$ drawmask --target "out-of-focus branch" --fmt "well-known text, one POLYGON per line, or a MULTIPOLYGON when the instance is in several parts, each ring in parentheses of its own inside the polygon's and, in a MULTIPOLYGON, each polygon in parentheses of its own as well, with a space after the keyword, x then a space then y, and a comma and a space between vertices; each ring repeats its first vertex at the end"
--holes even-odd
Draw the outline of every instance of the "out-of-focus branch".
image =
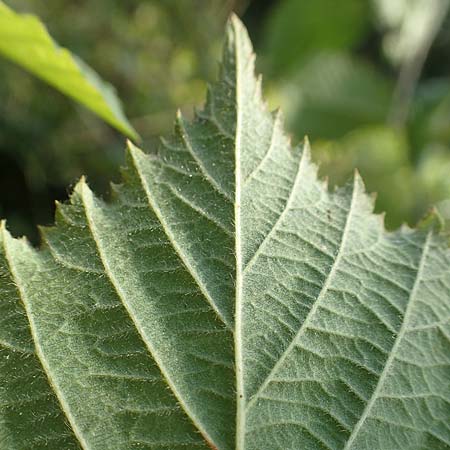
POLYGON ((399 127, 403 125, 408 118, 411 102, 424 65, 432 44, 446 17, 450 6, 450 0, 439 0, 436 5, 429 5, 430 9, 429 22, 420 45, 417 49, 410 57, 406 58, 401 66, 399 75, 393 97, 390 111, 388 121, 395 126, 399 127))

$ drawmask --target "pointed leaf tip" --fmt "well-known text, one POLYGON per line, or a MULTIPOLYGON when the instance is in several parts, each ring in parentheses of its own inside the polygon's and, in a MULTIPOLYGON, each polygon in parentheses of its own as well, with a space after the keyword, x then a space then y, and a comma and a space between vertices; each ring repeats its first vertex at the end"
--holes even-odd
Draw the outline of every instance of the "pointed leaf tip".
POLYGON ((132 142, 133 141, 128 140, 127 143, 127 151, 131 156, 133 159, 138 155, 146 154, 143 150, 132 142))
POLYGON ((227 26, 227 38, 232 41, 236 43, 238 47, 249 48, 253 53, 253 46, 247 29, 245 25, 236 13, 232 13, 228 21, 227 26))

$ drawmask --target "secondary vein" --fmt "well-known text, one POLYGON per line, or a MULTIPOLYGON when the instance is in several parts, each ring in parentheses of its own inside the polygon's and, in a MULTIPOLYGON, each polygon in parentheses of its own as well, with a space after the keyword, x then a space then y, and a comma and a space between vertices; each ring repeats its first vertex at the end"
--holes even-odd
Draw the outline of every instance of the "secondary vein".
POLYGON ((381 374, 376 387, 359 420, 353 430, 343 450, 349 450, 353 444, 358 434, 365 422, 380 393, 391 366, 396 357, 396 353, 406 331, 413 304, 416 297, 417 291, 420 284, 421 277, 425 263, 431 237, 431 232, 429 232, 424 243, 419 265, 417 271, 415 281, 411 291, 409 301, 407 305, 402 324, 399 331, 391 351, 381 374))
POLYGON ((123 291, 120 284, 117 280, 110 266, 109 261, 105 253, 101 244, 101 240, 91 213, 92 194, 86 184, 82 183, 82 199, 84 206, 85 213, 90 232, 97 247, 99 257, 105 269, 105 273, 138 332, 142 340, 159 368, 162 375, 167 384, 176 398, 181 407, 194 425, 202 435, 206 442, 214 442, 197 416, 189 407, 173 381, 152 343, 148 339, 141 323, 131 307, 126 295, 123 291))
POLYGON ((20 278, 15 267, 11 256, 8 241, 8 237, 4 225, 0 223, 0 231, 4 244, 5 256, 9 270, 14 281, 23 306, 28 319, 31 337, 34 343, 37 357, 47 378, 49 385, 53 391, 67 420, 71 427, 75 437, 83 450, 89 450, 90 448, 77 424, 70 407, 66 399, 53 374, 41 345, 36 325, 34 321, 33 314, 20 278))
POLYGON ((344 227, 341 238, 341 240, 336 257, 320 292, 317 298, 297 333, 263 382, 257 391, 248 403, 247 408, 248 412, 252 408, 257 400, 270 382, 272 377, 282 365, 287 357, 293 349, 300 338, 307 329, 313 317, 326 294, 333 279, 342 256, 345 246, 350 227, 351 219, 358 191, 356 184, 359 183, 355 175, 352 196, 344 227))

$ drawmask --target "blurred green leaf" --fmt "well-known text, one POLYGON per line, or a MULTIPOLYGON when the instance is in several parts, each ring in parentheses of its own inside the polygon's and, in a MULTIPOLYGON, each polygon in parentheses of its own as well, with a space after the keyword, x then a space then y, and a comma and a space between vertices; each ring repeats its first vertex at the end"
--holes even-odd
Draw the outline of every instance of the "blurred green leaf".
POLYGON ((379 74, 369 65, 345 55, 325 53, 318 55, 307 63, 292 80, 286 83, 282 89, 282 100, 283 108, 287 109, 288 126, 299 138, 306 133, 312 138, 330 138, 339 137, 348 132, 363 125, 384 123, 389 109, 392 87, 391 83, 379 74))
POLYGON ((448 80, 446 80, 441 83, 443 84, 441 94, 437 100, 438 100, 427 116, 423 117, 425 124, 428 139, 443 143, 444 144, 450 144, 450 84, 448 80))
POLYGON ((450 185, 449 181, 450 165, 450 148, 437 144, 429 144, 428 146, 423 152, 419 161, 417 169, 424 192, 428 193, 429 198, 427 200, 434 203, 438 201, 450 198, 450 185))
POLYGON ((17 14, 2 2, 0 0, 0 53, 75 100, 87 107, 114 127, 133 139, 138 139, 138 135, 126 118, 122 110, 120 103, 112 86, 102 81, 96 73, 81 60, 66 49, 58 46, 51 37, 43 24, 37 17, 27 14, 17 14))
POLYGON ((411 110, 407 127, 411 149, 411 157, 413 162, 417 163, 423 158, 423 154, 426 149, 430 148, 430 144, 442 146, 450 148, 450 80, 447 78, 424 80, 418 87, 412 103, 411 110))
POLYGON ((355 47, 363 35, 367 32, 370 14, 370 3, 366 0, 347 0, 338 4, 335 0, 286 0, 279 3, 274 11, 269 17, 265 34, 265 51, 268 64, 268 70, 277 75, 283 75, 299 66, 308 57, 319 50, 341 50, 355 47))

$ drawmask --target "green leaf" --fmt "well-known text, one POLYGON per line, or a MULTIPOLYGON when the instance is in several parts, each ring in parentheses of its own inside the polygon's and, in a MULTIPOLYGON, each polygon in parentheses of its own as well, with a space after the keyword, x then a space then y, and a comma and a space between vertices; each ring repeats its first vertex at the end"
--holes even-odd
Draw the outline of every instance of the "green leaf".
POLYGON ((287 118, 289 128, 299 136, 307 134, 313 139, 320 138, 336 138, 361 126, 384 124, 390 107, 392 91, 391 83, 369 65, 344 54, 332 53, 320 53, 308 61, 300 71, 282 86, 282 101, 287 118))
POLYGON ((80 59, 64 48, 58 46, 50 36, 45 26, 37 17, 27 14, 17 14, 0 0, 0 54, 21 66, 68 96, 74 99, 88 108, 118 130, 133 139, 139 139, 138 135, 124 115, 120 102, 112 86, 102 81, 98 75, 80 59))
POLYGON ((262 36, 267 66, 274 75, 285 76, 299 68, 315 53, 322 51, 336 51, 354 48, 358 45, 368 30, 371 10, 369 1, 349 0, 340 3, 338 8, 334 0, 301 1, 297 0, 283 0, 276 3, 271 14, 269 14, 265 31, 262 36))
POLYGON ((113 197, 109 204, 94 196, 84 179, 76 187, 69 204, 57 205, 56 226, 43 231, 44 247, 38 251, 9 235, 3 224, 0 232, 2 308, 1 345, 8 358, 2 358, 2 378, 19 382, 2 384, 0 391, 0 437, 9 449, 79 447, 86 449, 189 449, 212 448, 220 450, 323 449, 450 449, 450 252, 443 238, 432 231, 404 229, 387 233, 359 177, 331 193, 317 175, 317 168, 310 162, 308 144, 292 148, 283 131, 281 114, 269 114, 261 96, 261 84, 254 76, 254 56, 245 30, 235 17, 228 26, 220 81, 210 89, 206 106, 190 123, 178 114, 173 136, 162 142, 158 155, 146 155, 130 143, 123 183, 113 188, 113 197), (50 404, 39 410, 31 401, 32 391, 19 380, 24 376, 40 378, 39 391, 50 404), (66 438, 68 444, 41 444, 44 437, 56 435, 66 438), (58 423, 52 428, 44 422, 49 416, 58 423), (26 368, 25 353, 34 364, 26 368))

